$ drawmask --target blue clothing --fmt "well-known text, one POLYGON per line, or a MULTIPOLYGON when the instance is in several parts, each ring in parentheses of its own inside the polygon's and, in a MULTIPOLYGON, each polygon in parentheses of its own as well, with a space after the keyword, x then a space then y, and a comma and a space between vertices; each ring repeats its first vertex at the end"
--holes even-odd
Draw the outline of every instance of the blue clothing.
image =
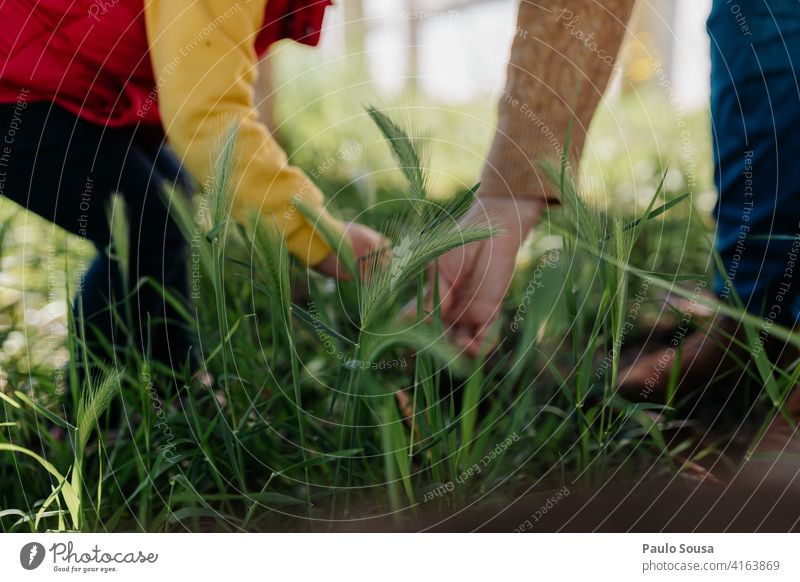
POLYGON ((707 25, 711 43, 711 98, 712 132, 715 161, 715 179, 719 194, 715 215, 717 221, 716 246, 728 275, 717 274, 716 291, 722 297, 731 296, 731 285, 750 311, 764 314, 784 324, 794 324, 800 311, 800 262, 795 266, 800 243, 800 95, 796 65, 800 66, 800 2, 793 0, 715 0, 707 25))

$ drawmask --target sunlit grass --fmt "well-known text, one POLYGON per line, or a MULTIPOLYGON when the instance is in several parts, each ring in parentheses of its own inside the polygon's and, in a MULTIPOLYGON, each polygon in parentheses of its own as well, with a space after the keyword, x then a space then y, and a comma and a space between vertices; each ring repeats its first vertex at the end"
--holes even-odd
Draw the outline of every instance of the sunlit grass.
MULTIPOLYGON (((336 520, 390 515, 401 525, 433 513, 463 508, 489 491, 497 499, 574 482, 597 483, 633 456, 674 471, 678 451, 691 450, 691 443, 671 440, 657 414, 667 418, 671 411, 658 404, 634 405, 623 401, 614 393, 622 348, 636 338, 628 326, 633 290, 645 279, 664 290, 706 275, 692 268, 661 272, 666 259, 656 250, 643 256, 642 245, 659 250, 665 222, 678 229, 691 199, 664 187, 660 167, 643 209, 622 215, 589 202, 564 165, 543 168, 560 187, 562 206, 531 241, 498 325, 499 348, 470 361, 448 343, 439 314, 424 311, 425 275, 427 267, 448 250, 495 235, 497 229, 461 220, 476 190, 466 188, 445 200, 431 198, 424 142, 394 116, 373 108, 369 112, 398 166, 397 213, 376 220, 391 244, 363 260, 344 254, 334 232, 324 232, 353 276, 336 284, 304 271, 290 258, 273 223, 256 216, 239 226, 228 219, 232 194, 227 178, 235 161, 235 129, 222 142, 216 179, 190 203, 178 192, 170 193, 175 215, 191 245, 200 287, 185 321, 199 332, 202 368, 214 379, 210 386, 185 370, 163 371, 148 354, 131 353, 87 379, 78 391, 74 364, 65 371, 78 406, 64 411, 51 364, 22 369, 7 359, 1 372, 0 473, 3 483, 0 523, 6 531, 61 530, 231 531, 280 529, 323 530, 336 526, 336 520), (395 399, 398 390, 410 396, 411 418, 403 418, 395 399), (417 298, 416 318, 402 319, 403 308, 417 298), (603 375, 596 372, 608 357, 603 375)), ((800 369, 776 370, 762 360, 755 368, 776 408, 800 369)), ((0 338, 25 328, 4 310, 0 338)), ((72 333, 68 351, 79 353, 72 333)), ((115 255, 122 262, 127 255, 121 247, 115 255)), ((120 327, 128 315, 118 313, 120 327)))

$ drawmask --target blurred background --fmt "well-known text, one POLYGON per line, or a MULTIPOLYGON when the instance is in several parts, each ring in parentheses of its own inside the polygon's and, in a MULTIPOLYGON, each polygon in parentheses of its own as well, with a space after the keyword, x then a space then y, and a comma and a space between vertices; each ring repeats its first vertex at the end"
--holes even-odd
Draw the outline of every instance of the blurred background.
MULTIPOLYGON (((415 85, 431 98, 453 103, 458 103, 496 94, 501 89, 504 78, 505 59, 515 29, 517 0, 339 0, 327 11, 325 35, 316 59, 316 63, 334 63, 346 58, 349 66, 360 66, 364 74, 384 90, 397 92, 415 85)), ((628 45, 626 63, 636 82, 646 81, 654 75, 648 61, 661 60, 679 100, 686 106, 703 105, 707 95, 708 59, 697 58, 707 52, 704 23, 710 9, 711 0, 651 0, 640 2, 628 45)))
MULTIPOLYGON (((262 64, 262 110, 297 163, 305 167, 324 167, 317 180, 334 196, 337 184, 353 181, 365 191, 386 186, 381 154, 385 149, 367 147, 377 140, 363 114, 364 104, 403 105, 420 132, 430 137, 433 192, 443 195, 476 182, 495 124, 495 103, 504 84, 506 61, 515 29, 517 0, 340 0, 328 10, 322 44, 316 50, 286 42, 275 46, 269 59, 262 64), (356 146, 356 154, 340 160, 336 152, 356 146), (347 163, 323 164, 330 156, 347 163), (358 178, 369 172, 369 183, 358 178)), ((602 196, 628 204, 634 190, 647 190, 640 180, 651 179, 663 160, 673 169, 670 184, 677 189, 680 173, 693 172, 693 191, 707 191, 708 157, 702 156, 708 148, 707 107, 709 79, 708 41, 704 30, 711 0, 650 0, 639 2, 620 60, 622 72, 612 83, 585 156, 584 177, 595 191, 598 181, 602 196)))

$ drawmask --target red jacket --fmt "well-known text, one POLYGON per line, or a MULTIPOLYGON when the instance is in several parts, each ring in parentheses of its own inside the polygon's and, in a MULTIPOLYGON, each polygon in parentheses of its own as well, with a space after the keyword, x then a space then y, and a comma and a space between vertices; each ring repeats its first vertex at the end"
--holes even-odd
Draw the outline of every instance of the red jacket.
MULTIPOLYGON (((0 0, 0 103, 15 103, 24 92, 26 101, 51 101, 90 122, 115 127, 145 123, 156 124, 160 122, 157 107, 148 107, 156 84, 149 56, 142 0, 0 0)), ((261 56, 273 42, 287 37, 311 46, 318 43, 325 9, 332 0, 270 0, 267 4, 262 28, 255 42, 256 53, 261 56)))

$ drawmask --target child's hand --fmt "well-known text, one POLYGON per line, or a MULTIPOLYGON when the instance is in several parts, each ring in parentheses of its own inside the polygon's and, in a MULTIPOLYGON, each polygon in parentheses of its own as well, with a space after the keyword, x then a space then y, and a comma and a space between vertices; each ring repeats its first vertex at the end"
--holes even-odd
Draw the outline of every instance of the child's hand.
MULTIPOLYGON (((363 261, 357 260, 382 248, 387 248, 391 245, 383 235, 359 223, 351 222, 346 225, 345 236, 350 244, 356 259, 363 268, 363 261)), ((342 280, 347 280, 351 277, 339 260, 335 252, 331 252, 322 262, 315 266, 315 270, 322 274, 342 280)))
POLYGON ((490 326, 499 314, 501 306, 514 272, 518 250, 525 237, 537 221, 544 207, 544 202, 537 200, 520 200, 493 198, 479 198, 465 216, 463 220, 474 220, 478 218, 501 229, 502 233, 496 237, 454 249, 439 259, 438 266, 442 317, 455 342, 466 350, 469 355, 476 356, 489 338, 490 326))

